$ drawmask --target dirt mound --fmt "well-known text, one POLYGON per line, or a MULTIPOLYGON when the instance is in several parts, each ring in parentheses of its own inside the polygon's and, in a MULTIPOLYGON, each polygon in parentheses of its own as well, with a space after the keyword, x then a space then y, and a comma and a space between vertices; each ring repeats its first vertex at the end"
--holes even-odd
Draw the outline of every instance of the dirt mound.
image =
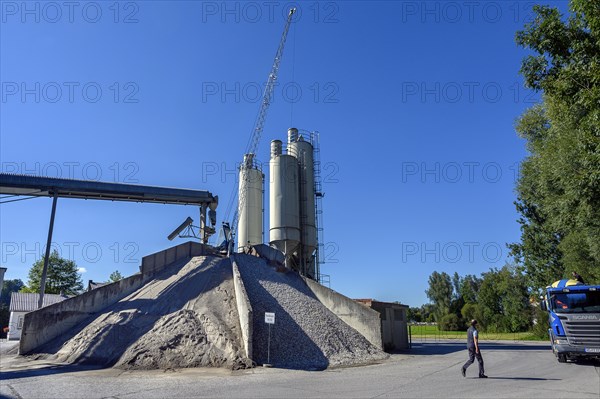
POLYGON ((252 364, 243 354, 238 316, 235 300, 230 260, 213 257, 196 257, 191 260, 170 265, 154 279, 132 294, 93 317, 85 321, 73 330, 72 337, 65 342, 53 342, 47 349, 58 360, 71 363, 90 363, 126 369, 164 369, 209 366, 214 367, 242 368, 252 364))

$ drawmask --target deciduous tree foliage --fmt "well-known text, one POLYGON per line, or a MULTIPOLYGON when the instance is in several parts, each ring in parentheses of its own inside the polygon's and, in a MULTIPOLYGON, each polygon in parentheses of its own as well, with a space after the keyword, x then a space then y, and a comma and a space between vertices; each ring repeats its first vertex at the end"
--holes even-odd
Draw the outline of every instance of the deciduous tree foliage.
POLYGON ((443 330, 465 330, 470 319, 478 319, 481 328, 487 331, 502 332, 517 332, 526 331, 531 327, 533 315, 533 308, 530 304, 530 294, 524 274, 516 266, 506 265, 500 269, 492 269, 478 277, 473 275, 468 275, 461 277, 456 274, 451 278, 448 274, 435 271, 429 278, 429 288, 426 292, 432 302, 439 328, 443 330), (459 287, 459 291, 452 292, 452 285, 459 287))
POLYGON ((434 271, 429 278, 429 287, 426 291, 426 294, 432 302, 434 306, 434 312, 436 320, 439 322, 443 316, 449 313, 453 295, 453 286, 451 276, 444 272, 440 273, 434 271))
POLYGON ((431 304, 424 304, 420 307, 409 307, 407 314, 408 320, 412 322, 436 322, 433 314, 434 310, 434 306, 431 304))
POLYGON ((516 332, 528 330, 531 326, 532 314, 532 308, 529 303, 529 294, 525 278, 515 267, 506 265, 499 270, 494 269, 482 274, 481 285, 477 294, 478 300, 478 307, 475 311, 481 312, 480 321, 487 331, 504 332, 516 332))
POLYGON ((8 326, 10 316, 9 307, 10 300, 12 292, 17 292, 24 287, 24 283, 19 279, 10 279, 4 281, 1 293, 0 294, 0 338, 5 338, 6 334, 2 329, 8 326))
POLYGON ((10 303, 11 292, 17 292, 24 287, 24 283, 19 279, 7 279, 9 280, 4 280, 2 290, 0 294, 0 304, 4 304, 8 306, 10 303))
POLYGON ((600 283, 600 8, 597 1, 572 0, 570 4, 571 12, 565 19, 557 9, 546 6, 534 6, 535 19, 515 35, 519 46, 532 50, 533 54, 523 60, 521 71, 529 88, 542 92, 542 102, 526 111, 517 122, 516 130, 526 141, 530 155, 522 162, 521 175, 516 187, 517 195, 516 207, 520 215, 521 241, 510 245, 512 255, 525 271, 531 288, 540 290, 556 280, 570 276, 572 271, 577 271, 587 281, 600 283))
MULTIPOLYGON (((60 294, 61 292, 67 295, 75 295, 80 293, 83 289, 83 284, 77 266, 74 261, 68 260, 60 257, 57 251, 53 251, 49 258, 45 292, 49 294, 60 294)), ((32 265, 28 275, 28 281, 27 286, 22 289, 23 292, 39 292, 44 261, 44 256, 32 265)))
POLYGON ((481 283, 481 279, 473 275, 467 275, 460 279, 459 289, 459 293, 465 303, 477 303, 477 294, 479 290, 481 283))

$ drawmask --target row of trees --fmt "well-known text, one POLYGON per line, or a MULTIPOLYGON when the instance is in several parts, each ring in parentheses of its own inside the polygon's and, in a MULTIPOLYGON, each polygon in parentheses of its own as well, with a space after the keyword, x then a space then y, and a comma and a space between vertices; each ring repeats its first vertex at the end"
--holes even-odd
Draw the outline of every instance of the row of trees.
POLYGON ((530 296, 524 275, 515 267, 507 265, 500 269, 493 269, 478 276, 474 275, 459 276, 456 272, 451 276, 444 272, 440 273, 436 271, 429 276, 429 288, 425 291, 431 303, 418 308, 410 308, 410 319, 418 322, 422 321, 437 322, 440 330, 464 330, 471 319, 477 319, 482 327, 488 331, 497 332, 513 332, 526 331, 531 327, 534 316, 534 312, 530 302, 530 296))
POLYGON ((477 318, 485 329, 514 332, 529 329, 535 319, 529 298, 536 298, 548 284, 577 272, 588 282, 600 283, 600 9, 597 2, 586 0, 570 0, 570 14, 564 17, 558 9, 548 6, 534 6, 534 19, 516 34, 516 44, 533 52, 523 60, 520 72, 528 88, 540 93, 542 101, 524 112, 516 124, 517 133, 525 139, 529 155, 522 163, 516 187, 516 208, 520 216, 521 240, 508 246, 515 265, 491 270, 478 277, 473 275, 461 276, 435 272, 430 276, 427 294, 432 303, 410 311, 414 320, 437 321, 442 328, 463 328, 467 319, 477 318))
POLYGON ((517 32, 516 41, 519 46, 531 50, 532 54, 524 59, 520 71, 527 87, 542 94, 542 101, 525 112, 517 121, 516 130, 525 141, 530 155, 522 162, 520 177, 516 185, 517 199, 515 205, 520 215, 521 241, 510 245, 511 253, 524 270, 528 286, 538 293, 549 283, 569 275, 575 270, 587 281, 600 281, 600 9, 597 2, 586 0, 571 0, 570 13, 566 18, 555 8, 547 6, 534 6, 535 18, 521 31, 517 32))

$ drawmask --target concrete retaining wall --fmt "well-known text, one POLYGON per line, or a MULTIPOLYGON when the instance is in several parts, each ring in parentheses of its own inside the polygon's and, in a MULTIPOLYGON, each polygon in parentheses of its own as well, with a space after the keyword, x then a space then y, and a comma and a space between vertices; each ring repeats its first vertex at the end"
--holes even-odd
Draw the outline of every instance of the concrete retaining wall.
POLYGON ((140 268, 142 274, 154 274, 162 269, 167 265, 184 258, 191 258, 196 256, 209 255, 214 255, 215 253, 212 247, 207 246, 200 243, 190 241, 167 249, 144 257, 142 259, 142 264, 140 268))
POLYGON ((347 324, 365 337, 370 342, 378 348, 383 349, 382 341, 380 316, 378 312, 369 308, 314 281, 305 277, 304 279, 308 286, 320 302, 347 324))
POLYGON ((57 303, 27 314, 25 316, 19 351, 20 354, 26 354, 66 332, 94 313, 98 312, 111 305, 138 289, 150 278, 139 273, 129 277, 57 303))
POLYGON ((250 359, 252 359, 252 349, 253 329, 252 325, 253 319, 253 311, 247 293, 234 257, 232 255, 232 264, 234 285, 236 302, 242 335, 243 344, 246 351, 246 356, 250 359))
POLYGON ((141 274, 137 274, 38 310, 25 315, 19 350, 19 354, 26 354, 43 345, 71 329, 91 315, 100 311, 124 298, 140 288, 155 275, 171 263, 187 258, 203 255, 213 254, 210 247, 196 242, 187 242, 144 257, 140 266, 141 274))

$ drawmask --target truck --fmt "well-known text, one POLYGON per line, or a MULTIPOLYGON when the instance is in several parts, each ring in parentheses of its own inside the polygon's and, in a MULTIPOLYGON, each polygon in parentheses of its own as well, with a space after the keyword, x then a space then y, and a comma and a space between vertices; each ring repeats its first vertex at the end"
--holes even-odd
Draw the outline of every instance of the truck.
POLYGON ((542 310, 547 311, 549 319, 549 335, 553 352, 560 363, 587 359, 592 360, 600 360, 600 285, 586 285, 577 280, 564 279, 557 281, 547 288, 540 304, 542 310))

